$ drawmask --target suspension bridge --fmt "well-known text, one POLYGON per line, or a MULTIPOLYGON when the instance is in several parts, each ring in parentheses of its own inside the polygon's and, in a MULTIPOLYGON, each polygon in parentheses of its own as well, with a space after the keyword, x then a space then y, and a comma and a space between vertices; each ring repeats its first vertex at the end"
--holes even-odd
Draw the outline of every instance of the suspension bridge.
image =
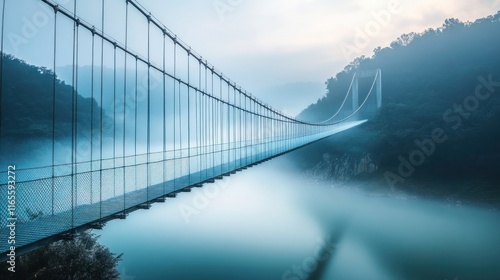
POLYGON ((72 237, 75 232, 90 228, 101 228, 109 220, 126 218, 127 214, 138 209, 148 209, 152 203, 159 202, 229 175, 365 122, 357 117, 364 106, 382 107, 381 70, 359 72, 354 75, 343 101, 330 118, 320 122, 307 122, 287 115, 262 102, 232 81, 192 49, 135 0, 93 1, 101 7, 91 7, 85 1, 51 0, 5 1, 1 3, 0 122, 0 144, 5 171, 0 172, 0 195, 3 207, 0 211, 0 259, 5 260, 14 246, 17 255, 52 241, 72 237), (8 123, 13 121, 9 105, 17 102, 25 92, 6 93, 17 90, 12 82, 17 74, 9 67, 14 56, 30 61, 30 54, 42 60, 39 72, 50 77, 48 101, 50 108, 43 108, 48 121, 38 127, 41 136, 33 135, 28 139, 38 147, 27 152, 27 159, 9 152, 11 145, 24 145, 25 140, 12 139, 13 134, 8 123), (370 89, 359 105, 358 78, 374 78, 370 89), (352 110, 346 108, 348 103, 352 103, 352 110), (26 11, 35 11, 26 17, 26 11))

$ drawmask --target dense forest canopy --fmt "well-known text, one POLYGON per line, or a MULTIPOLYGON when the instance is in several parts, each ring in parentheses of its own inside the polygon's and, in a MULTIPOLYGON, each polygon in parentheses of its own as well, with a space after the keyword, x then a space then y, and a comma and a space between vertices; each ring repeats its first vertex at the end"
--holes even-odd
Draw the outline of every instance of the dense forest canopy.
POLYGON ((310 106, 300 114, 299 118, 312 121, 325 120, 334 113, 345 96, 353 75, 356 71, 382 69, 383 106, 376 116, 371 118, 369 124, 346 134, 343 142, 342 137, 319 146, 316 154, 322 154, 321 149, 339 154, 369 154, 378 164, 379 176, 389 177, 387 181, 392 187, 402 185, 410 178, 414 180, 425 176, 435 178, 469 178, 492 179, 495 183, 500 179, 498 164, 500 156, 500 44, 500 13, 471 22, 462 22, 456 19, 447 19, 441 28, 429 29, 422 33, 412 33, 401 36, 388 47, 375 49, 372 57, 359 57, 333 78, 327 79, 327 95, 310 106), (412 176, 402 176, 397 168, 408 169, 406 161, 416 170, 405 170, 412 176), (433 133, 440 133, 444 143, 438 143, 433 140, 433 133), (420 163, 422 153, 425 161, 420 163))
POLYGON ((3 54, 2 85, 2 128, 1 135, 3 139, 19 141, 25 141, 31 138, 51 138, 54 134, 57 139, 71 137, 72 123, 74 119, 80 127, 79 132, 82 133, 90 130, 92 105, 94 113, 94 126, 99 127, 99 115, 100 107, 94 99, 81 97, 71 86, 56 78, 53 71, 44 67, 38 67, 27 63, 8 54, 3 54), (72 116, 72 106, 78 106, 77 115, 72 116))

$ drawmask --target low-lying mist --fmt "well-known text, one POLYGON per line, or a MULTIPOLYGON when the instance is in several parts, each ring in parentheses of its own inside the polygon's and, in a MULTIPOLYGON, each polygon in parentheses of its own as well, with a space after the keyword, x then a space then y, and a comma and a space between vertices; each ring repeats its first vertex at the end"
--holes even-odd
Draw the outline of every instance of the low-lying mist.
POLYGON ((125 221, 112 221, 102 232, 102 243, 116 252, 124 253, 124 260, 120 266, 123 271, 140 279, 159 277, 172 277, 181 279, 217 279, 221 278, 250 279, 341 279, 498 279, 500 271, 496 263, 500 256, 500 225, 498 212, 479 208, 451 205, 441 201, 430 201, 408 196, 370 196, 358 187, 331 188, 329 183, 310 179, 290 162, 290 157, 284 156, 207 185, 162 204, 157 204, 148 212, 135 212, 125 221))

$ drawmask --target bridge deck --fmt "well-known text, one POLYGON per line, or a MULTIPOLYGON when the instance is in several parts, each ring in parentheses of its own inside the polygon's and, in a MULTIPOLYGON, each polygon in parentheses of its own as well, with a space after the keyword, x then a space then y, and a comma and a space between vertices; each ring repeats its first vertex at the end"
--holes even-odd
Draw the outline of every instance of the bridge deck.
MULTIPOLYGON (((152 185, 148 187, 128 192, 123 195, 119 195, 95 203, 76 206, 75 208, 50 215, 43 215, 32 220, 16 223, 16 250, 20 248, 25 250, 46 239, 60 239, 63 233, 68 233, 79 228, 83 229, 97 227, 109 220, 122 217, 127 213, 139 209, 143 205, 152 203, 159 198, 163 198, 170 194, 178 192, 197 184, 203 183, 242 168, 294 150, 337 133, 364 123, 366 121, 357 121, 339 127, 329 133, 288 150, 272 154, 268 152, 246 157, 184 176, 162 183, 152 185)), ((1 227, 0 232, 3 240, 0 244, 0 252, 7 252, 11 246, 6 242, 10 230, 6 227, 1 227)), ((1 253, 0 260, 4 260, 7 254, 1 253)), ((109 189, 109 186, 102 185, 101 189, 109 189)))
MULTIPOLYGON (((82 205, 75 207, 74 211, 69 210, 51 215, 45 215, 28 222, 20 223, 16 223, 16 247, 18 248, 35 242, 44 238, 60 234, 72 229, 86 225, 91 226, 92 223, 112 219, 116 215, 136 210, 138 206, 153 202, 157 199, 173 193, 179 192, 184 188, 192 186, 196 184, 201 183, 218 176, 238 169, 236 161, 230 163, 221 165, 172 180, 167 182, 154 185, 111 198, 98 203, 82 205)), ((0 236, 9 236, 9 228, 3 227, 0 230, 0 236)), ((8 251, 7 242, 1 242, 0 252, 8 251)))

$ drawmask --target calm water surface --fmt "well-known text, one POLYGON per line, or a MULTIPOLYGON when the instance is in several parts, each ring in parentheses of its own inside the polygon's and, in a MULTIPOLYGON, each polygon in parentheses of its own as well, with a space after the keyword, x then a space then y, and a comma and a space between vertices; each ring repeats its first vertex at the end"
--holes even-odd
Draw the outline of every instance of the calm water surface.
POLYGON ((390 197, 375 197, 345 188, 333 189, 322 183, 314 183, 289 166, 285 156, 244 171, 218 182, 179 196, 162 204, 154 204, 150 210, 141 210, 130 214, 126 220, 114 220, 96 234, 101 235, 100 242, 116 253, 124 253, 119 269, 123 279, 347 279, 500 279, 500 215, 497 211, 461 206, 453 206, 438 202, 390 197))

